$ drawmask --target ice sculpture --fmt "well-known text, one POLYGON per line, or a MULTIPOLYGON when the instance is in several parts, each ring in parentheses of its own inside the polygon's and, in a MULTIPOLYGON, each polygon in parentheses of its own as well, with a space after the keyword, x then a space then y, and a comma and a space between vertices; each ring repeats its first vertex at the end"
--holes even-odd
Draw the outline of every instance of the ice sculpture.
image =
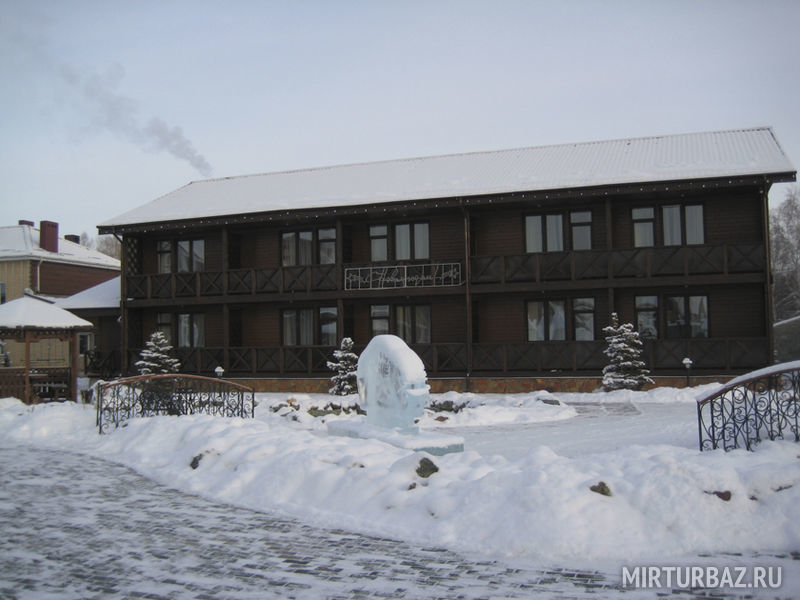
POLYGON ((358 392, 361 406, 367 413, 366 420, 368 424, 391 429, 397 429, 406 433, 415 433, 419 431, 414 422, 422 415, 429 398, 429 387, 426 383, 426 373, 422 361, 399 337, 392 335, 378 335, 373 338, 359 357, 357 371, 358 392))

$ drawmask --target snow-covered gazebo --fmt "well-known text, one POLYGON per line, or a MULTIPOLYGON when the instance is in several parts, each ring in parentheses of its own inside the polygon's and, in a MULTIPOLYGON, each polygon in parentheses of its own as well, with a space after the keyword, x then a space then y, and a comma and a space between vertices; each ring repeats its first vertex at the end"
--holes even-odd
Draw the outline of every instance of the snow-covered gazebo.
POLYGON ((4 304, 0 305, 0 339, 17 341, 25 344, 25 364, 23 368, 0 368, 0 396, 21 396, 24 403, 30 403, 35 400, 33 379, 40 377, 49 381, 56 397, 63 396, 55 393, 57 384, 65 397, 73 400, 77 400, 78 344, 78 333, 92 330, 92 323, 80 318, 42 298, 26 294, 26 295, 4 304), (62 369, 60 374, 47 373, 53 369, 32 369, 30 362, 30 344, 45 339, 52 338, 70 342, 70 366, 65 374, 62 369))

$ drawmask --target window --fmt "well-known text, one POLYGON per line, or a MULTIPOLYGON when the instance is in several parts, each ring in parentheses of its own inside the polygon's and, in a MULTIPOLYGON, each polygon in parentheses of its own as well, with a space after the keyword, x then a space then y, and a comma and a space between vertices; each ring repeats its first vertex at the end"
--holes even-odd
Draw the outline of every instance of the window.
POLYGON ((177 315, 177 328, 178 346, 182 348, 196 347, 201 347, 205 346, 205 338, 204 315, 196 313, 183 313, 177 315))
POLYGON ((590 250, 592 246, 591 239, 591 227, 592 215, 591 211, 578 211, 570 213, 570 219, 572 234, 572 246, 573 250, 590 250))
POLYGON ((157 313, 156 318, 156 330, 162 333, 170 343, 172 340, 173 335, 172 332, 172 313, 157 313))
POLYGON ((336 260, 336 228, 326 228, 318 230, 318 264, 335 264, 336 260))
POLYGON ((397 335, 409 344, 415 343, 424 344, 431 342, 431 313, 430 306, 424 305, 397 305, 395 309, 397 335))
POLYGON ((654 228, 655 212, 653 207, 632 208, 633 231, 634 239, 634 247, 653 247, 655 243, 654 228))
POLYGON ((385 225, 374 225, 370 227, 371 255, 371 262, 380 262, 388 260, 388 227, 385 225))
POLYGON ((336 346, 338 339, 338 312, 336 307, 322 307, 315 310, 311 308, 295 309, 287 309, 282 312, 283 332, 283 346, 311 346, 316 344, 327 346, 336 346), (315 342, 315 311, 317 315, 317 333, 315 342))
POLYGON ((6 301, 6 286, 5 282, 0 282, 0 304, 4 304, 6 301))
POLYGON ((428 223, 416 223, 412 224, 398 224, 394 226, 395 244, 395 260, 423 260, 429 258, 429 227, 428 223))
POLYGON ((682 207, 678 205, 662 206, 663 233, 665 246, 671 246, 682 245, 683 243, 696 245, 705 243, 704 236, 704 218, 702 205, 689 205, 682 207))
POLYGON ((702 205, 689 205, 685 207, 686 243, 690 245, 705 244, 704 233, 704 218, 702 205))
POLYGON ((94 334, 90 332, 88 333, 79 333, 79 355, 85 355, 94 349, 95 346, 94 341, 94 334))
POLYGON ((658 296, 635 296, 636 328, 642 339, 656 339, 658 336, 658 296))
POLYGON ((595 303, 594 298, 574 298, 573 305, 574 337, 576 341, 590 341, 595 339, 594 315, 595 303))
MULTIPOLYGON (((281 236, 281 256, 282 266, 305 266, 314 264, 314 251, 315 231, 306 231, 284 232, 281 236)), ((316 231, 317 253, 317 264, 336 264, 336 228, 323 228, 316 231)))
POLYGON ((528 341, 561 340, 566 340, 565 301, 534 301, 528 302, 527 310, 528 332, 528 341))
POLYGON ((157 254, 158 272, 160 274, 167 274, 172 272, 172 258, 171 245, 170 241, 163 240, 157 242, 157 246, 156 250, 157 254))
POLYGON ((180 240, 177 244, 178 266, 178 272, 184 273, 191 272, 200 272, 204 270, 204 240, 180 240))
POLYGON ((547 252, 563 251, 564 247, 563 230, 563 219, 561 214, 541 216, 539 215, 525 216, 526 253, 535 253, 542 252, 545 248, 547 252))
POLYGON ((378 335, 390 333, 389 316, 389 305, 374 305, 370 307, 371 328, 373 336, 378 335))
POLYGON ((336 307, 323 307, 319 309, 319 344, 325 346, 336 346, 338 341, 337 330, 338 312, 336 307))
POLYGON ((310 265, 313 261, 313 233, 310 231, 301 231, 299 232, 289 232, 283 233, 281 238, 282 260, 282 266, 291 266, 310 265))
POLYGON ((707 296, 671 296, 666 298, 666 333, 668 338, 708 338, 708 303, 707 296))
POLYGON ((283 311, 283 345, 288 346, 308 346, 313 345, 314 316, 313 309, 292 309, 283 311))

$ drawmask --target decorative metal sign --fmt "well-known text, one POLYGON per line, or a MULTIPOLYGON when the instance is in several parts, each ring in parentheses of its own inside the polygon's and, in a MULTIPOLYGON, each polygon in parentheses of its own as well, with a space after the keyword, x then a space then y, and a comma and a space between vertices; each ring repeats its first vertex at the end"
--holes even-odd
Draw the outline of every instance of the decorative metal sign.
POLYGON ((439 263, 435 264, 378 266, 345 268, 344 283, 346 290, 362 290, 419 287, 444 287, 461 285, 461 263, 439 263))

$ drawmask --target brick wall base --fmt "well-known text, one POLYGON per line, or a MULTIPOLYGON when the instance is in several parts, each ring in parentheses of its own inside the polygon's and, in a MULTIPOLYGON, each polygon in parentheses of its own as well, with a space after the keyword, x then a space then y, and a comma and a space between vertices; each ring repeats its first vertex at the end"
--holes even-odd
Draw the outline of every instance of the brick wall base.
MULTIPOLYGON (((484 378, 449 378, 427 379, 433 393, 442 393, 450 391, 480 393, 523 393, 542 390, 553 392, 592 392, 602 387, 602 379, 598 377, 532 377, 484 378)), ((238 378, 229 380, 251 387, 257 392, 290 393, 327 393, 330 386, 330 380, 326 378, 300 378, 284 379, 238 378)), ((687 386, 686 376, 653 377, 655 385, 649 387, 671 387, 680 388, 687 386)), ((711 383, 725 383, 733 376, 691 376, 691 386, 711 383)))

